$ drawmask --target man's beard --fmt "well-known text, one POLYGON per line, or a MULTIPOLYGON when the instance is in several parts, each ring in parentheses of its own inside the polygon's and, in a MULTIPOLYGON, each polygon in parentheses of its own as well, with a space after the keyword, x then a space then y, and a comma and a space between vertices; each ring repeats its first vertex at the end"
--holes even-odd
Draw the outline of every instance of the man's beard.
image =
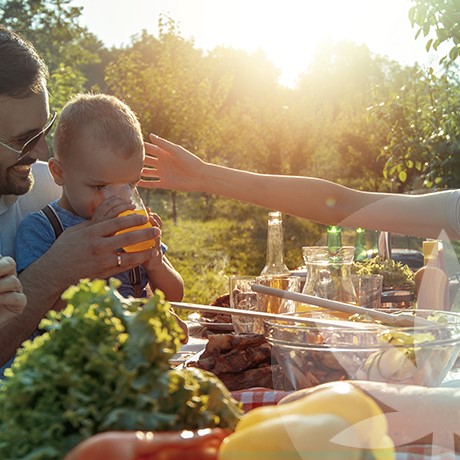
MULTIPOLYGON (((10 170, 14 167, 10 167, 5 170, 0 170, 0 195, 24 195, 32 189, 34 182, 34 177, 30 171, 27 178, 21 177, 17 177, 13 171, 10 170)), ((29 164, 27 163, 18 163, 21 164, 29 164)))

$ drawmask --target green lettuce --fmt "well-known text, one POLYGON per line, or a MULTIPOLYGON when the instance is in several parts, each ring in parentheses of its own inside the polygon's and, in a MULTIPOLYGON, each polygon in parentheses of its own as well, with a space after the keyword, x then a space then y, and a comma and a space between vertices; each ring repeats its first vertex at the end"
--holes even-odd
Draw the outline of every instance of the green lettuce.
POLYGON ((162 292, 158 291, 149 299, 124 299, 117 292, 118 281, 84 280, 78 285, 70 288, 63 294, 68 306, 60 312, 51 311, 39 326, 47 332, 32 341, 24 342, 11 368, 5 372, 7 377, 0 389, 0 459, 43 460, 62 459, 69 450, 81 441, 96 433, 111 430, 173 430, 224 427, 234 428, 243 413, 221 381, 212 374, 198 369, 171 369, 169 360, 180 348, 183 333, 172 314, 162 292))

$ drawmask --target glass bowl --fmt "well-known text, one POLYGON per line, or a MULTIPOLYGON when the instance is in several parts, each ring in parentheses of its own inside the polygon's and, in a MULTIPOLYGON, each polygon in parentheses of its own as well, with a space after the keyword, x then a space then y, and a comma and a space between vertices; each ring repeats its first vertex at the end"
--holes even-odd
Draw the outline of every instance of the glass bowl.
MULTIPOLYGON (((273 321, 264 321, 264 331, 266 339, 272 347, 273 358, 279 365, 282 371, 295 389, 301 389, 332 381, 343 380, 364 380, 428 386, 438 386, 443 380, 454 364, 460 351, 460 314, 451 312, 428 310, 412 310, 410 314, 433 320, 433 326, 413 327, 391 327, 370 322, 367 329, 352 329, 341 326, 311 326, 300 323, 273 321)), ((293 313, 298 316, 334 320, 343 319, 323 311, 293 313)), ((398 313, 385 308, 385 312, 398 313)), ((410 312, 404 308, 405 315, 410 312)))

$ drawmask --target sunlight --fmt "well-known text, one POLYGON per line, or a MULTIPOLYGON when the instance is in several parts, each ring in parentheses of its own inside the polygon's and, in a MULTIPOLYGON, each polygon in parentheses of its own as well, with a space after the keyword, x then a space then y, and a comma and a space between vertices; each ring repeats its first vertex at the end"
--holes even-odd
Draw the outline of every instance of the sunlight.
POLYGON ((331 0, 324 2, 313 0, 214 0, 133 0, 126 2, 75 0, 74 4, 84 6, 82 22, 109 46, 117 46, 130 43, 130 37, 144 29, 156 35, 159 15, 166 14, 175 21, 182 36, 193 40, 198 48, 209 51, 218 46, 232 47, 251 53, 261 49, 281 72, 281 83, 293 87, 299 74, 307 71, 319 45, 325 42, 351 41, 359 45, 364 44, 374 53, 388 56, 404 64, 429 61, 430 55, 425 50, 423 40, 414 40, 415 31, 411 27, 408 16, 411 0, 388 0, 384 2, 365 0, 331 0))

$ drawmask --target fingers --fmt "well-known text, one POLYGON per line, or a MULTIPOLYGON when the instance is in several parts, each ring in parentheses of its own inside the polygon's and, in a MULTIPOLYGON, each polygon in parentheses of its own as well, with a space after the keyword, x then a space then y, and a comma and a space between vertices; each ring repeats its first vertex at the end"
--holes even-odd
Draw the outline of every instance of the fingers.
POLYGON ((13 275, 6 275, 1 277, 0 280, 0 294, 11 292, 18 292, 22 293, 23 289, 22 290, 22 285, 16 275, 12 274, 13 275))
POLYGON ((156 146, 148 143, 144 143, 146 155, 144 161, 144 166, 141 172, 141 179, 137 185, 142 187, 149 188, 155 187, 155 184, 160 180, 160 176, 159 171, 160 165, 158 157, 165 153, 166 153, 156 146))
POLYGON ((142 264, 154 255, 151 249, 144 251, 132 253, 123 253, 120 248, 134 245, 149 240, 155 240, 161 236, 161 228, 148 226, 147 228, 127 231, 117 234, 117 232, 147 223, 147 216, 132 214, 126 216, 118 217, 95 223, 85 222, 65 230, 43 257, 47 257, 48 263, 53 265, 59 282, 65 287, 76 283, 83 278, 100 278, 104 279, 120 272, 142 264), (121 262, 119 263, 117 253, 121 253, 121 262))
MULTIPOLYGON (((72 233, 72 229, 77 232, 83 231, 88 234, 88 237, 96 238, 101 237, 109 237, 120 231, 146 224, 149 219, 145 214, 130 214, 125 216, 118 216, 93 224, 86 222, 70 228, 64 232, 72 233)), ((137 242, 142 241, 142 236, 145 236, 144 239, 149 239, 157 237, 160 233, 159 229, 148 228, 146 234, 138 234, 137 231, 129 232, 137 235, 137 242)))
POLYGON ((133 209, 136 207, 134 205, 120 197, 116 196, 112 196, 105 200, 95 211, 91 220, 94 222, 98 222, 112 218, 117 217, 120 213, 129 209, 133 209))
POLYGON ((149 138, 153 145, 155 145, 165 150, 174 150, 175 148, 179 148, 179 146, 156 135, 150 132, 149 137, 149 138))
POLYGON ((157 213, 153 213, 150 208, 151 207, 146 207, 148 213, 150 218, 150 223, 151 221, 152 225, 161 229, 162 229, 163 225, 162 219, 161 218, 157 213))
POLYGON ((158 256, 158 251, 156 248, 152 248, 145 251, 135 252, 132 253, 120 252, 117 254, 112 254, 108 259, 104 277, 108 277, 133 268, 137 266, 142 265, 148 261, 153 259, 158 256))
POLYGON ((5 323, 10 319, 22 313, 27 303, 26 297, 23 293, 22 285, 19 280, 15 275, 16 271, 15 268, 16 266, 12 258, 7 257, 1 257, 0 262, 1 268, 8 267, 8 275, 2 270, 3 274, 0 278, 0 325, 5 323))
POLYGON ((6 256, 0 256, 0 277, 1 277, 9 275, 16 275, 16 264, 14 260, 10 257, 6 256))
POLYGON ((158 155, 162 153, 161 149, 157 146, 147 142, 144 142, 145 151, 146 155, 145 158, 144 165, 150 166, 154 166, 156 162, 157 158, 158 155))
POLYGON ((1 311, 3 308, 14 315, 19 315, 23 312, 25 307, 27 303, 27 299, 25 295, 21 292, 7 292, 9 293, 0 294, 0 318, 2 315, 1 311))

